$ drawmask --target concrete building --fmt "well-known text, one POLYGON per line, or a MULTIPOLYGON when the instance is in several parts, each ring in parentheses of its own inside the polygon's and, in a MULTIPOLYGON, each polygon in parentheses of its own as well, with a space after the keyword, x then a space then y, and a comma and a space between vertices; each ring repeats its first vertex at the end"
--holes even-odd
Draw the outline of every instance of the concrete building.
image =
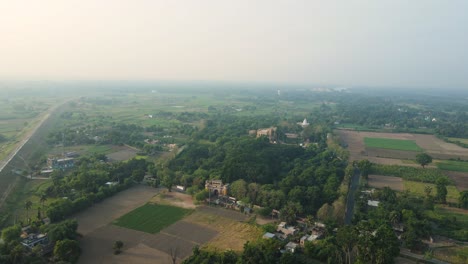
POLYGON ((228 188, 229 184, 223 184, 222 180, 207 180, 205 183, 205 189, 209 191, 211 194, 216 195, 220 195, 227 196, 228 194, 228 188))

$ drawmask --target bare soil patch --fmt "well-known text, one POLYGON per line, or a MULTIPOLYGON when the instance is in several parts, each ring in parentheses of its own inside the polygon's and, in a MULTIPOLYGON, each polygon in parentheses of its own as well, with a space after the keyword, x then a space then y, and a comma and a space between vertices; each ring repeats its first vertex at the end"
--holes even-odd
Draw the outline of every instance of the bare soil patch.
POLYGON ((340 137, 343 143, 347 145, 350 152, 350 161, 365 159, 371 157, 381 157, 399 159, 413 159, 417 152, 370 148, 366 148, 364 141, 364 137, 377 138, 383 138, 407 140, 413 140, 427 153, 437 159, 451 159, 449 158, 468 160, 468 149, 444 141, 432 135, 401 133, 389 133, 367 132, 347 130, 334 130, 340 137))
POLYGON ((111 161, 121 161, 128 160, 136 156, 138 152, 138 150, 134 148, 132 148, 128 146, 118 146, 114 147, 116 151, 105 156, 111 161))
POLYGON ((444 172, 448 177, 454 181, 455 185, 459 191, 463 191, 468 190, 468 173, 463 172, 445 171, 444 172))
POLYGON ((159 195, 156 196, 151 199, 151 202, 155 203, 166 204, 180 207, 189 209, 193 209, 197 207, 196 206, 193 202, 193 197, 187 194, 175 191, 169 192, 166 190, 162 190, 159 195))
POLYGON ((404 190, 403 179, 398 177, 387 176, 377 175, 369 175, 368 180, 368 185, 372 187, 382 189, 380 188, 388 187, 396 191, 402 191, 404 190))

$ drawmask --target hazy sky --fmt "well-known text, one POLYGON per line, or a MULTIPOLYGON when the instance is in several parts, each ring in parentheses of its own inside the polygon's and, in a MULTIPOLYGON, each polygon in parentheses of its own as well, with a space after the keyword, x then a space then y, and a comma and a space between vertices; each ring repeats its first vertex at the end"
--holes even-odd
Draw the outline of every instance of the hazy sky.
POLYGON ((114 80, 212 80, 311 83, 317 84, 434 87, 449 88, 468 88, 468 0, 343 0, 269 1, 241 0, 183 1, 171 0, 0 0, 0 79, 95 80, 109 79, 114 80))

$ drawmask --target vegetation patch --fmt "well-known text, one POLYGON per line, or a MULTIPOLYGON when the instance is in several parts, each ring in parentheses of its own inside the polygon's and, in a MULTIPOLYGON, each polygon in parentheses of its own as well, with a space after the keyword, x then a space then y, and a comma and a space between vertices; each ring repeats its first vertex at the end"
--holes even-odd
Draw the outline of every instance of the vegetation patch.
MULTIPOLYGON (((412 181, 406 181, 406 180, 403 182, 404 186, 404 190, 406 190, 413 194, 417 195, 418 196, 425 197, 426 195, 425 190, 426 186, 429 186, 432 190, 431 194, 434 195, 436 194, 436 189, 437 189, 435 184, 418 182, 412 181)), ((456 203, 458 202, 459 194, 459 192, 455 186, 451 185, 447 186, 446 185, 447 191, 447 201, 451 202, 456 203)))
POLYGON ((422 149, 417 145, 415 141, 411 140, 392 139, 384 138, 375 138, 365 137, 364 140, 366 147, 376 148, 391 149, 395 150, 412 151, 422 151, 422 149))
POLYGON ((438 169, 409 167, 405 166, 391 165, 373 164, 370 169, 369 174, 375 174, 379 175, 400 177, 406 180, 413 181, 431 183, 435 183, 437 179, 441 178, 445 178, 449 183, 453 182, 445 175, 444 175, 442 171, 438 169))
POLYGON ((433 230, 434 233, 440 235, 450 237, 455 239, 464 241, 468 241, 468 215, 465 210, 456 211, 452 208, 440 206, 436 206, 433 211, 426 211, 426 215, 430 220, 434 221, 437 225, 433 230))
POLYGON ((446 160, 448 161, 443 161, 439 162, 436 164, 439 169, 444 170, 453 171, 464 172, 468 172, 468 162, 460 161, 446 160))
POLYGON ((184 217, 190 214, 193 210, 177 207, 166 205, 148 203, 136 209, 117 219, 114 223, 116 225, 127 228, 145 232, 154 234, 158 232, 164 228, 178 221, 184 217))

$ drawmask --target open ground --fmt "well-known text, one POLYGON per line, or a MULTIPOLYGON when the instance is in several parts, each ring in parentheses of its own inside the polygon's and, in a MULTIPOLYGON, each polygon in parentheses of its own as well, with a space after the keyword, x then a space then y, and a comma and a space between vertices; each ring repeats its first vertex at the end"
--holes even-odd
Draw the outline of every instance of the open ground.
MULTIPOLYGON (((395 159, 395 165, 401 165, 401 159, 413 159, 418 152, 414 151, 405 151, 373 148, 365 147, 364 138, 382 138, 406 140, 412 140, 427 153, 437 159, 455 159, 459 158, 463 160, 468 160, 468 149, 458 146, 454 144, 445 142, 432 135, 401 133, 388 133, 366 132, 347 130, 334 130, 348 147, 350 154, 350 160, 355 160, 368 159, 373 162, 377 162, 380 160, 374 158, 390 158, 395 159)), ((385 160, 387 164, 391 160, 385 160)))
POLYGON ((79 263, 171 263, 171 252, 177 251, 177 262, 179 263, 191 254, 195 245, 224 250, 229 249, 240 251, 247 240, 253 240, 259 238, 262 232, 257 226, 246 223, 247 216, 239 212, 218 208, 198 206, 192 214, 162 229, 159 233, 153 234, 121 227, 112 224, 116 219, 149 201, 161 204, 175 205, 187 208, 195 208, 189 195, 139 185, 117 194, 77 215, 79 226, 78 230, 83 236, 81 243, 83 250, 79 263), (123 252, 117 256, 113 254, 112 245, 117 239, 124 242, 123 252))

